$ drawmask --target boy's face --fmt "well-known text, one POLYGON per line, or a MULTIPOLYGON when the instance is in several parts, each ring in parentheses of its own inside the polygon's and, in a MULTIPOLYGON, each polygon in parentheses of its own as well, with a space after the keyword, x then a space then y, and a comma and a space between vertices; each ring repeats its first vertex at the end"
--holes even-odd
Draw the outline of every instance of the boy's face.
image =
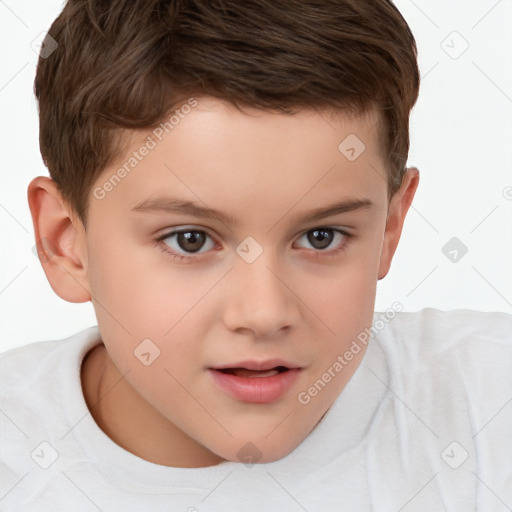
MULTIPOLYGON (((85 397, 102 397, 92 416, 115 441, 139 456, 158 463, 177 466, 206 466, 221 460, 267 462, 282 458, 303 441, 330 407, 362 361, 364 348, 340 369, 335 364, 361 332, 371 325, 377 280, 386 275, 401 232, 403 222, 418 183, 417 170, 410 169, 399 192, 387 203, 387 177, 378 138, 375 114, 352 119, 309 111, 292 116, 251 110, 247 114, 212 98, 200 98, 196 107, 185 109, 169 133, 148 131, 135 139, 126 157, 108 168, 91 188, 87 232, 77 220, 67 226, 68 246, 43 265, 55 291, 64 299, 79 303, 91 296, 106 352, 101 345, 84 364, 82 375, 85 397), (241 366, 248 361, 270 368, 277 366, 298 367, 275 376, 231 376, 214 369, 241 366), (354 200, 368 204, 314 219, 311 212, 354 200), (217 210, 230 218, 194 215, 194 208, 217 210), (105 184, 133 155, 138 152, 122 177, 105 184), (308 391, 320 378, 325 385, 317 393, 308 391), (144 208, 157 199, 160 209, 144 208), (178 212, 177 205, 186 202, 191 204, 178 212)), ((41 228, 37 236, 49 238, 57 249, 65 244, 51 238, 52 229, 41 228)))

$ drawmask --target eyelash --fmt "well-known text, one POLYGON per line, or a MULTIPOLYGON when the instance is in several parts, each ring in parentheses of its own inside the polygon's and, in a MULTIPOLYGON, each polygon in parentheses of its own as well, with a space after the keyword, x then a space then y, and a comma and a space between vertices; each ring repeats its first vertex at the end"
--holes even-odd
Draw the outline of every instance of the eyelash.
MULTIPOLYGON (((153 245, 171 256, 175 259, 180 261, 187 260, 193 260, 198 258, 198 256, 190 255, 180 254, 170 249, 168 245, 163 242, 172 236, 181 233, 192 232, 198 232, 203 233, 215 241, 213 236, 211 236, 206 230, 191 228, 186 229, 174 230, 155 239, 153 245)), ((319 229, 328 229, 341 234, 344 238, 340 246, 336 249, 328 251, 318 250, 313 250, 315 259, 321 256, 334 257, 345 251, 347 247, 351 242, 354 235, 351 234, 343 230, 327 226, 319 226, 303 232, 299 238, 312 231, 319 229)))

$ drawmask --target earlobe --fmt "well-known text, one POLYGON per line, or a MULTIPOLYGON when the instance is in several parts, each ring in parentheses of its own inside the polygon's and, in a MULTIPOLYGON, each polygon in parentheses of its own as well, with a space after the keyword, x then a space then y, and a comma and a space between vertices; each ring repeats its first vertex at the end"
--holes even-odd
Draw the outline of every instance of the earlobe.
POLYGON ((40 261, 51 287, 57 295, 66 301, 76 303, 89 301, 91 297, 87 275, 87 266, 85 246, 85 231, 79 219, 73 221, 71 211, 62 197, 55 182, 48 177, 40 176, 33 179, 30 183, 27 190, 29 206, 32 218, 37 250, 40 261))
POLYGON ((415 195, 419 182, 419 169, 412 167, 407 169, 400 188, 391 199, 385 230, 379 265, 378 276, 378 280, 382 279, 388 274, 392 260, 399 242, 406 215, 415 195))

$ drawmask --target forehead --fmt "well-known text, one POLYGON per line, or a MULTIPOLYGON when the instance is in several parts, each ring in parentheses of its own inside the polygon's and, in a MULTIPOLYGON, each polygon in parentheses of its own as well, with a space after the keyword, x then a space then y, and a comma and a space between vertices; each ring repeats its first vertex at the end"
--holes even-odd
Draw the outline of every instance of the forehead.
POLYGON ((126 153, 101 174, 94 186, 100 187, 110 180, 113 184, 101 205, 128 211, 142 202, 156 196, 169 196, 202 203, 216 209, 231 210, 238 219, 240 212, 276 212, 276 204, 282 205, 282 210, 294 207, 309 209, 344 198, 369 198, 376 203, 383 202, 387 196, 387 178, 380 147, 378 117, 374 110, 359 116, 349 116, 338 111, 304 110, 292 115, 246 108, 241 111, 222 101, 211 98, 198 98, 195 107, 180 110, 178 106, 157 128, 143 132, 132 132, 126 153), (111 179, 116 173, 123 175, 122 179, 111 179))

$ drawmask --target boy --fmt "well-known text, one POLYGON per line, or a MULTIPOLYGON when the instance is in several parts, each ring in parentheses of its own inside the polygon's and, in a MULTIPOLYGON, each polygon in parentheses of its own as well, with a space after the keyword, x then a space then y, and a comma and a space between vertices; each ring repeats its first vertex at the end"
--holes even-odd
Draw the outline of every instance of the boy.
POLYGON ((512 316, 501 313, 423 311, 405 314, 398 300, 384 313, 374 313, 376 282, 386 276, 420 178, 417 168, 405 168, 409 146, 408 119, 419 90, 415 40, 391 1, 286 2, 282 1, 119 1, 110 3, 70 0, 51 28, 38 64, 35 89, 40 111, 40 147, 51 177, 36 177, 29 185, 28 196, 41 263, 54 291, 67 302, 91 301, 99 324, 62 340, 40 342, 2 354, 2 510, 309 510, 508 510, 512 505, 512 476, 508 436, 512 425, 510 365, 512 316))

